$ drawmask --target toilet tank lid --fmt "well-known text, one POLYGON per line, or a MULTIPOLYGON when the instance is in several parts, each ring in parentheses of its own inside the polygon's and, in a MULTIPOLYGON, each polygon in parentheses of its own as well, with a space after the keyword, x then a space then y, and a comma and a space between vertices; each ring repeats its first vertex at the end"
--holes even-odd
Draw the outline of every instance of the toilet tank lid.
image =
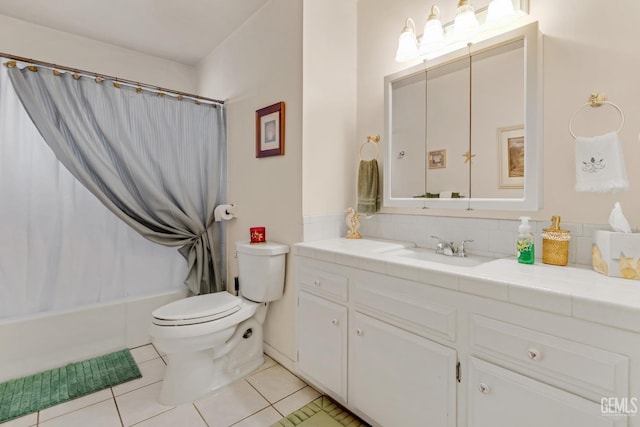
POLYGON ((237 252, 254 255, 272 256, 273 255, 285 254, 289 252, 289 246, 284 244, 273 242, 269 242, 256 244, 252 244, 248 241, 240 241, 236 242, 236 248, 237 252))

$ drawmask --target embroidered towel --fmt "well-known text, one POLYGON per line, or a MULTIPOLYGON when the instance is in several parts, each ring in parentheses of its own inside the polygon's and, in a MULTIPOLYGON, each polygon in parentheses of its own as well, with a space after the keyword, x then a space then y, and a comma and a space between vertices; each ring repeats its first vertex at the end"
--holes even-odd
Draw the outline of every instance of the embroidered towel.
POLYGON ((358 213, 371 214, 379 210, 380 206, 379 185, 379 173, 377 160, 373 159, 374 160, 361 160, 359 166, 357 188, 357 195, 358 199, 357 208, 358 213))
POLYGON ((615 131, 600 136, 590 137, 577 137, 575 145, 576 177, 576 191, 589 192, 613 192, 627 189, 629 185, 627 177, 621 144, 615 131))

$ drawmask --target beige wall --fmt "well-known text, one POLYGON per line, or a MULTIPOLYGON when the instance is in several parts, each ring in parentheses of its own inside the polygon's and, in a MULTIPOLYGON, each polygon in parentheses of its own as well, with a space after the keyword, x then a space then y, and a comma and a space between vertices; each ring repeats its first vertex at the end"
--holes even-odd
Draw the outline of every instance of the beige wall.
POLYGON ((358 154, 355 145, 366 141, 366 133, 356 135, 356 73, 357 69, 356 22, 356 0, 305 0, 303 26, 303 157, 303 215, 331 214, 341 212, 355 199, 355 177, 358 154))
POLYGON ((186 65, 81 37, 0 15, 0 52, 7 54, 53 63, 148 84, 191 93, 195 92, 195 75, 193 67, 186 65))
MULTIPOLYGON (((228 224, 229 279, 236 274, 233 241, 247 238, 250 225, 267 226, 267 239, 292 244, 302 240, 302 215, 337 213, 355 202, 355 180, 359 147, 368 134, 384 134, 383 77, 410 65, 393 61, 398 36, 405 18, 411 15, 421 28, 429 5, 422 0, 271 0, 205 59, 194 71, 191 67, 0 16, 0 52, 29 57, 228 100, 228 199, 238 205, 239 217, 228 224), (255 159, 255 110, 280 101, 286 102, 286 156, 255 159)), ((598 0, 531 0, 531 15, 539 21, 544 38, 544 209, 531 215, 536 219, 546 219, 557 213, 570 222, 605 223, 614 201, 620 200, 632 226, 640 226, 640 200, 637 196, 640 183, 640 170, 631 161, 640 157, 639 127, 640 103, 634 98, 639 62, 635 40, 640 39, 640 28, 634 20, 640 15, 640 2, 608 2, 605 15, 598 0), (632 189, 617 195, 574 192, 573 142, 567 131, 567 119, 592 91, 602 91, 623 108, 627 122, 621 134, 632 189)), ((285 297, 271 305, 265 329, 265 341, 287 359, 295 360, 293 262, 288 263, 285 297)), ((576 124, 584 134, 602 133, 617 126, 616 117, 600 109, 576 124)), ((515 212, 429 210, 426 214, 515 218, 523 213, 515 212)), ((440 5, 444 21, 454 18, 455 1, 440 5)), ((482 8, 489 0, 475 0, 474 5, 482 8)), ((425 214, 424 210, 404 210, 412 214, 425 214)))
MULTIPOLYGON (((543 210, 531 213, 535 219, 549 219, 554 213, 571 222, 605 223, 615 201, 620 201, 629 220, 634 227, 640 225, 640 169, 634 163, 640 156, 640 142, 638 138, 640 123, 640 103, 636 100, 637 72, 640 62, 635 41, 640 39, 640 27, 636 22, 640 12, 640 1, 607 2, 607 14, 602 13, 602 2, 597 0, 530 0, 530 14, 539 21, 540 30, 544 35, 544 130, 542 139, 544 144, 544 185, 543 210), (626 124, 620 135, 623 146, 630 183, 630 190, 616 194, 575 193, 574 143, 568 132, 567 124, 570 116, 594 91, 603 92, 623 109, 626 117, 626 124)), ((421 0, 369 0, 358 2, 358 134, 378 129, 382 134, 384 117, 383 100, 383 77, 412 64, 396 64, 394 58, 398 35, 406 17, 413 17, 421 35, 428 5, 421 0)), ((615 129, 618 125, 617 117, 611 112, 601 109, 587 112, 583 120, 576 121, 576 133, 587 135, 596 135, 615 129)), ((463 216, 515 218, 523 213, 517 212, 471 211, 444 211, 430 210, 427 214, 448 214, 463 216)), ((443 21, 452 21, 456 1, 440 4, 443 21)), ((390 210, 390 212, 410 212, 416 214, 425 214, 416 210, 390 210)), ((473 5, 479 8, 486 5, 487 1, 476 0, 473 5)))
MULTIPOLYGON (((267 239, 291 245, 302 240, 302 3, 296 0, 270 0, 217 48, 197 68, 198 94, 227 100, 228 168, 228 201, 238 206, 238 218, 227 223, 227 232, 229 259, 229 280, 237 274, 237 263, 233 256, 235 240, 248 240, 250 226, 265 226, 267 239), (284 100, 286 106, 285 155, 257 159, 255 155, 255 110, 284 100)), ((293 257, 288 255, 285 297, 271 304, 265 325, 265 342, 289 360, 295 360, 294 321, 294 296, 293 257)))

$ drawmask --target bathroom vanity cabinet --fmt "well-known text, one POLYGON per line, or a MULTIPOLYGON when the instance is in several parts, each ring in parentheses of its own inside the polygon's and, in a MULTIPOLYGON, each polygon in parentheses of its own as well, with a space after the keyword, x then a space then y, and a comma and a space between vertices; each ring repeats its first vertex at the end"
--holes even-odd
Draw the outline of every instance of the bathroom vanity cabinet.
POLYGON ((298 295, 298 351, 298 360, 297 369, 315 382, 322 383, 324 388, 333 396, 341 401, 346 403, 347 381, 347 331, 346 283, 344 283, 344 296, 334 295, 325 289, 335 275, 318 271, 318 276, 313 277, 302 270, 298 273, 300 288, 298 295), (310 287, 307 278, 311 278, 311 285, 319 287, 310 291, 304 290, 310 287), (340 302, 335 302, 332 298, 336 298, 340 302))
POLYGON ((296 250, 298 373, 318 389, 328 394, 375 426, 501 427, 526 426, 564 427, 579 426, 640 426, 639 402, 640 336, 637 331, 610 326, 605 318, 589 320, 576 318, 560 304, 545 304, 542 298, 531 290, 529 303, 510 303, 508 295, 520 295, 513 284, 494 279, 481 270, 477 275, 469 269, 440 268, 398 261, 381 253, 369 254, 313 249, 313 243, 305 243, 296 250))
MULTIPOLYGON (((367 284, 377 277, 367 275, 356 278, 353 271, 325 263, 299 259, 297 264, 298 302, 298 370, 302 375, 356 412, 367 415, 382 425, 413 425, 427 413, 435 426, 455 426, 456 363, 457 359, 455 350, 404 329, 376 314, 376 307, 386 304, 377 292, 369 292, 367 284), (353 295, 350 301, 361 307, 349 310, 347 293, 353 295), (350 275, 353 287, 349 289, 350 275)), ((412 318, 413 314, 403 312, 414 309, 421 311, 411 300, 400 300, 388 310, 388 314, 412 318)))

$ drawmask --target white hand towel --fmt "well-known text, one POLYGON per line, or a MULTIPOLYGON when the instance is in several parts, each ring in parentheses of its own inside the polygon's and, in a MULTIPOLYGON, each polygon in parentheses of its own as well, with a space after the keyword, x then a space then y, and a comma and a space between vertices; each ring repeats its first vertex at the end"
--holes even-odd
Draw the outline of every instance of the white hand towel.
POLYGON ((575 191, 603 192, 624 190, 629 187, 621 145, 616 132, 612 132, 600 136, 590 137, 577 137, 575 145, 576 179, 575 191))

